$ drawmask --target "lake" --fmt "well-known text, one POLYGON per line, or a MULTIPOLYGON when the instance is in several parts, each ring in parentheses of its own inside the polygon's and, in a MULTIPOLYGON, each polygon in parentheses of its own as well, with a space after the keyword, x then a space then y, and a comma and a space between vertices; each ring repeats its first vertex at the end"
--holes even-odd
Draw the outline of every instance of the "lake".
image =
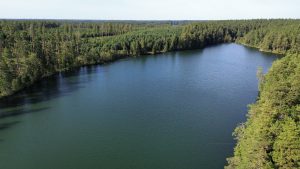
POLYGON ((232 156, 235 143, 232 134, 235 127, 246 120, 247 105, 255 102, 258 92, 258 82, 256 77, 257 67, 263 67, 265 73, 277 57, 272 54, 263 53, 251 48, 232 43, 208 47, 202 50, 174 52, 152 56, 146 56, 121 60, 105 65, 84 67, 68 73, 62 73, 45 79, 20 93, 0 102, 0 114, 12 114, 16 115, 0 119, 0 169, 143 169, 197 169, 201 168, 220 169, 226 164, 226 158, 232 156))

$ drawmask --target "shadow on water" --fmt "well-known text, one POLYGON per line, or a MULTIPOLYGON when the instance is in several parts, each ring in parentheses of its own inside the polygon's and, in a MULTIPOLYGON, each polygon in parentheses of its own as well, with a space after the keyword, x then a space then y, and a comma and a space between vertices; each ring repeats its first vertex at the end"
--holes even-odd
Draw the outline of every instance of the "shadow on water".
POLYGON ((2 111, 0 111, 0 118, 15 116, 22 114, 33 113, 35 113, 47 110, 48 109, 50 108, 48 107, 40 108, 30 109, 26 109, 22 107, 21 108, 13 109, 14 110, 5 109, 2 111))
POLYGON ((0 118, 4 117, 30 113, 38 112, 49 108, 29 109, 25 109, 25 105, 37 104, 41 102, 44 102, 66 96, 75 91, 80 89, 84 87, 83 85, 88 82, 92 80, 92 78, 85 78, 85 75, 89 75, 93 74, 97 72, 97 66, 90 66, 88 67, 84 67, 67 72, 59 73, 49 77, 47 77, 37 82, 31 86, 11 96, 6 98, 0 99, 0 118))
MULTIPOLYGON (((14 120, 16 121, 5 122, 1 122, 0 125, 0 132, 11 128, 12 127, 20 123, 22 121, 20 121, 14 120)), ((0 138, 0 142, 4 142, 5 140, 6 139, 0 138)))
POLYGON ((0 123, 0 130, 4 130, 9 128, 21 122, 19 121, 11 121, 13 122, 8 122, 0 123))

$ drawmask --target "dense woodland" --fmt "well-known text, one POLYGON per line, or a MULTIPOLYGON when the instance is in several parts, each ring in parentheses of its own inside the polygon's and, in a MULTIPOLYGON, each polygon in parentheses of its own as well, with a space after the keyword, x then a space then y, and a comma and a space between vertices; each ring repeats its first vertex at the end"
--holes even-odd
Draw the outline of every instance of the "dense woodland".
POLYGON ((281 59, 275 62, 267 75, 259 73, 260 85, 260 94, 257 102, 250 106, 247 122, 238 126, 234 134, 237 140, 237 144, 235 148, 234 157, 228 159, 228 168, 252 169, 261 168, 300 168, 300 43, 300 20, 250 20, 228 21, 210 21, 204 22, 175 24, 171 22, 110 22, 40 21, 18 21, 0 20, 0 96, 8 96, 30 85, 36 81, 60 71, 65 71, 80 66, 94 64, 101 64, 122 58, 180 50, 203 48, 210 45, 229 42, 235 42, 257 48, 261 50, 286 55, 281 59))
POLYGON ((6 96, 18 91, 27 86, 44 77, 60 71, 69 70, 75 67, 92 64, 106 63, 121 58, 179 50, 202 48, 206 46, 226 42, 232 42, 236 41, 248 45, 258 47, 264 50, 283 53, 292 48, 296 48, 297 28, 298 21, 288 20, 272 20, 234 21, 208 22, 185 24, 173 24, 173 22, 160 22, 156 23, 148 22, 111 22, 113 23, 103 22, 39 21, 12 21, 2 20, 0 23, 0 52, 1 56, 0 69, 0 96, 6 96), (285 31, 281 31, 283 26, 285 31), (276 34, 280 31, 280 35, 276 34))

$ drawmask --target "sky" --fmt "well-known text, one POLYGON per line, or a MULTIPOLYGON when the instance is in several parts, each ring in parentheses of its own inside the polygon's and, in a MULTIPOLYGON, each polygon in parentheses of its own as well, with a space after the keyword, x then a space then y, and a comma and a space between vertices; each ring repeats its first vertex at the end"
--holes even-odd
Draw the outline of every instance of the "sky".
POLYGON ((99 20, 215 20, 238 19, 281 18, 300 18, 300 0, 0 0, 0 18, 13 19, 76 19, 99 20))

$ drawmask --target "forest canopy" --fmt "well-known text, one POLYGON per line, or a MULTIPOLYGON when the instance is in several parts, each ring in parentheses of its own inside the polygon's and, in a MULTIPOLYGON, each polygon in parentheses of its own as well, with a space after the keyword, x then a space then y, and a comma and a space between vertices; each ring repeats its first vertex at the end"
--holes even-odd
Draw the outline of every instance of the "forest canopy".
POLYGON ((141 55, 153 54, 171 51, 201 48, 210 45, 227 42, 236 42, 259 48, 265 51, 280 53, 285 53, 289 50, 297 51, 299 47, 298 43, 300 36, 296 33, 299 29, 299 20, 261 20, 239 21, 215 21, 195 23, 165 22, 105 22, 45 21, 0 20, 0 27, 0 96, 4 96, 9 95, 26 87, 38 80, 44 77, 60 71, 69 70, 73 68, 85 65, 106 63, 118 59, 128 57, 135 57, 141 55))

